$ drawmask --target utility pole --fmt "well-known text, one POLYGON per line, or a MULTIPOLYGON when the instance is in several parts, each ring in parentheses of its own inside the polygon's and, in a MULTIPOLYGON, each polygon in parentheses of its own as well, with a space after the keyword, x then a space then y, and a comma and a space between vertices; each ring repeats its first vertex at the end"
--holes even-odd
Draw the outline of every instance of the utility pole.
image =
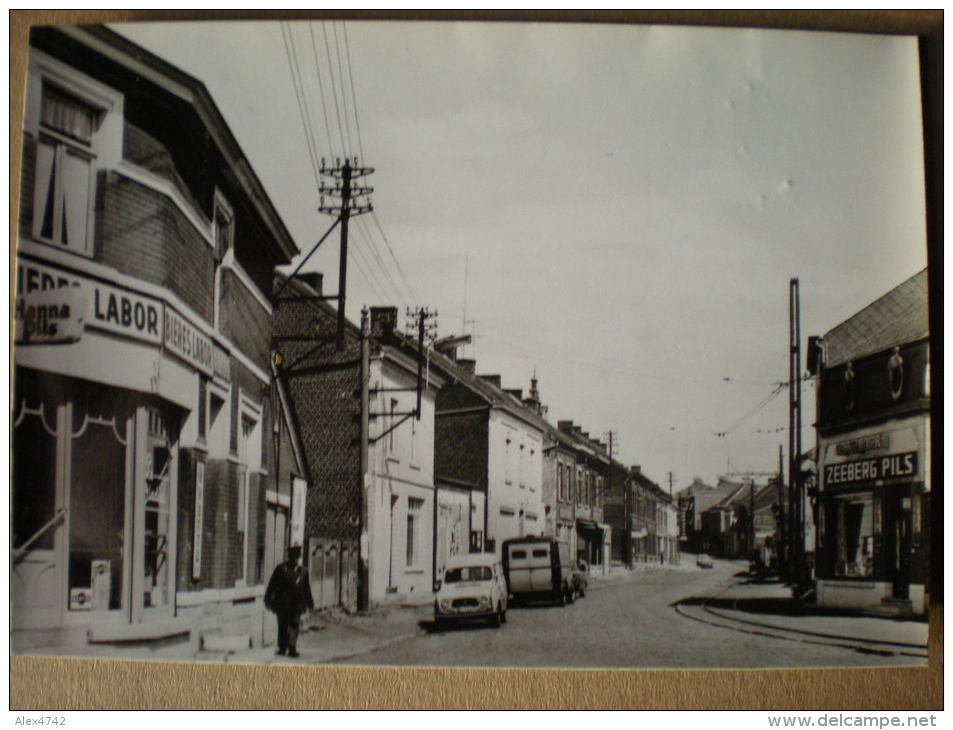
POLYGON ((358 588, 358 611, 366 611, 369 606, 369 552, 370 540, 368 520, 369 516, 369 496, 370 482, 368 450, 369 451, 369 332, 368 310, 364 307, 361 314, 360 359, 360 436, 360 493, 361 497, 358 588))
POLYGON ((754 479, 750 477, 749 484, 749 553, 752 558, 754 556, 755 542, 755 523, 754 519, 755 515, 755 486, 754 479))
POLYGON ((803 559, 803 520, 801 500, 801 479, 800 474, 801 442, 800 334, 799 297, 799 283, 797 278, 792 278, 790 282, 789 295, 789 325, 790 331, 789 348, 789 479, 790 487, 789 494, 791 562, 790 579, 796 590, 802 579, 803 559))
POLYGON ((362 203, 356 199, 372 194, 373 188, 367 187, 353 187, 352 182, 354 178, 372 174, 375 169, 368 167, 357 167, 357 158, 353 168, 349 159, 345 159, 342 167, 340 158, 336 160, 336 166, 332 168, 327 167, 323 158, 320 171, 321 175, 328 176, 337 181, 332 186, 320 185, 321 203, 318 210, 324 213, 338 216, 341 225, 338 300, 337 343, 338 350, 343 349, 344 337, 347 265, 348 225, 349 218, 373 210, 372 205, 368 199, 362 203), (324 195, 339 199, 339 205, 325 205, 324 195))
POLYGON ((670 470, 668 473, 669 491, 670 498, 673 494, 673 474, 670 470))
POLYGON ((413 310, 407 309, 406 314, 408 318, 407 329, 411 331, 415 328, 417 329, 418 370, 417 375, 416 418, 419 422, 421 417, 424 365, 426 357, 424 345, 425 339, 432 340, 436 337, 437 321, 427 323, 427 319, 435 319, 438 315, 437 310, 431 311, 425 307, 413 310))
POLYGON ((786 579, 787 563, 787 545, 785 513, 784 465, 784 461, 783 444, 779 444, 778 469, 778 512, 777 516, 778 536, 778 543, 776 551, 779 575, 782 579, 786 579))

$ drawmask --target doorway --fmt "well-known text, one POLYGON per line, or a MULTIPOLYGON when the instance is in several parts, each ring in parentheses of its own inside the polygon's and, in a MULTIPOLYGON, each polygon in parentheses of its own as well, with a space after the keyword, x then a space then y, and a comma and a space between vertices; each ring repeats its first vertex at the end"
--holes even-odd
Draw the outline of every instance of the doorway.
POLYGON ((899 488, 888 488, 885 494, 884 523, 886 571, 887 578, 892 584, 892 597, 899 599, 910 599, 910 567, 912 547, 912 516, 913 510, 912 499, 909 488, 899 488))

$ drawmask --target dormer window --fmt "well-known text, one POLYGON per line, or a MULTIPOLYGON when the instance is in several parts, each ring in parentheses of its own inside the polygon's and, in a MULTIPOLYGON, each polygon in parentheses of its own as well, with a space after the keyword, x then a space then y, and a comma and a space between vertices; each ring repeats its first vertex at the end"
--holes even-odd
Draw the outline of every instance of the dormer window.
POLYGON ((88 255, 92 253, 91 221, 95 183, 96 151, 95 138, 102 112, 52 85, 45 82, 42 87, 37 145, 33 214, 33 233, 36 238, 62 246, 75 252, 88 255))

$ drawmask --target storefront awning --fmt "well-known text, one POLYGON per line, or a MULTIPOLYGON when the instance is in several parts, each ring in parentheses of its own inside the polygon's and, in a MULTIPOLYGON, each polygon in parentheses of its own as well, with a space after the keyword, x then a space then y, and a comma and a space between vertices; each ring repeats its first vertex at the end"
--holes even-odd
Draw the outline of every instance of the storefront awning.
POLYGON ((594 521, 589 519, 577 518, 576 522, 578 530, 593 532, 603 532, 594 521))

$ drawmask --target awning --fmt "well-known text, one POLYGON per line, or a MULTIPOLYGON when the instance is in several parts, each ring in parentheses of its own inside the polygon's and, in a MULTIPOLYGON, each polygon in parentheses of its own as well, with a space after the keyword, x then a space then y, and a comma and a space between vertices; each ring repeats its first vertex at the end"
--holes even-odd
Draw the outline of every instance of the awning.
POLYGON ((594 521, 589 519, 577 518, 577 529, 582 531, 597 532, 601 533, 602 531, 594 521))

